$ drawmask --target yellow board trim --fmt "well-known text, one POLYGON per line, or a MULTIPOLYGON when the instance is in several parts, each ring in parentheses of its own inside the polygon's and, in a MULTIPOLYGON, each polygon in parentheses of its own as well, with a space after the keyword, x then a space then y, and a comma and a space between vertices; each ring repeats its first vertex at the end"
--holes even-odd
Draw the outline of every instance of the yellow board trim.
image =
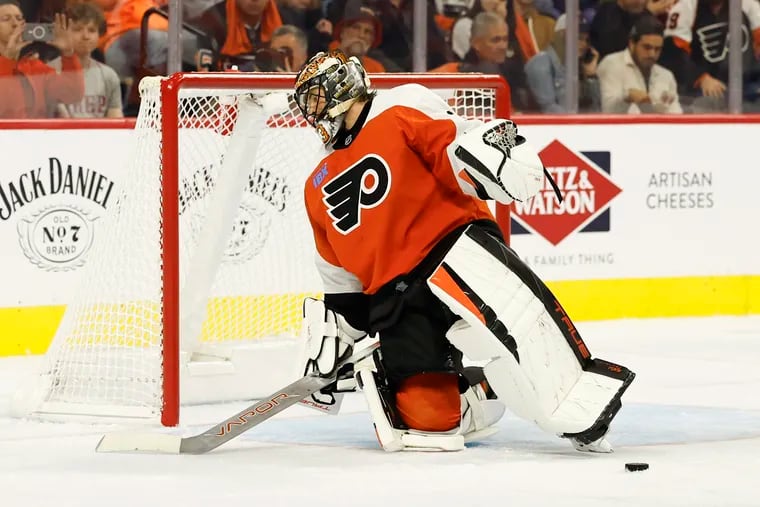
POLYGON ((686 277, 673 278, 564 281, 546 283, 574 321, 583 321, 628 318, 691 317, 718 315, 743 315, 760 313, 760 276, 747 275, 741 276, 686 277))
POLYGON ((32 307, 0 308, 0 356, 24 355, 33 354, 44 354, 53 337, 65 310, 65 306, 40 306, 32 307))
MULTIPOLYGON (((548 286, 562 303, 569 315, 576 321, 662 317, 760 314, 760 275, 740 276, 686 277, 674 278, 596 280, 548 282, 548 286)), ((65 310, 65 306, 35 306, 37 307, 0 308, 0 356, 39 354, 44 353, 53 337, 65 310)), ((303 295, 298 294, 299 302, 303 295)))

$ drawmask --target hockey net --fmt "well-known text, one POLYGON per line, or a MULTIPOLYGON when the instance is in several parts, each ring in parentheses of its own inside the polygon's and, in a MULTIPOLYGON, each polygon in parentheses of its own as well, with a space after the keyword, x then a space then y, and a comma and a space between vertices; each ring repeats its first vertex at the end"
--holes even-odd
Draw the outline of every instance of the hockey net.
MULTIPOLYGON (((82 276, 82 284, 72 298, 38 375, 15 398, 14 413, 45 418, 81 416, 132 418, 177 425, 180 404, 262 397, 301 375, 301 301, 308 295, 318 296, 322 286, 314 265, 314 247, 302 199, 302 184, 318 161, 319 139, 303 121, 291 96, 293 76, 237 74, 178 74, 168 78, 145 78, 141 83, 141 107, 134 132, 135 145, 126 170, 124 190, 103 224, 82 276)), ((509 116, 509 94, 503 80, 485 75, 408 75, 373 76, 377 92, 408 82, 418 82, 441 94, 461 115, 484 119, 509 116)))

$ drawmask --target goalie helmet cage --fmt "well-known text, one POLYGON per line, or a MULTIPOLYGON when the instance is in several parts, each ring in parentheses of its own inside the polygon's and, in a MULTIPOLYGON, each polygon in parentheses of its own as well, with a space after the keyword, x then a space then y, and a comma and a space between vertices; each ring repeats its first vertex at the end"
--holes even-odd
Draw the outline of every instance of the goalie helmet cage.
MULTIPOLYGON (((166 426, 178 425, 180 405, 261 397, 299 377, 301 299, 320 292, 321 282, 313 264, 314 246, 303 204, 302 186, 317 162, 320 144, 316 134, 303 120, 292 98, 293 74, 195 73, 142 79, 140 86, 142 100, 133 138, 134 143, 118 201, 105 218, 82 275, 83 282, 67 309, 38 373, 14 398, 12 410, 16 415, 68 420, 77 416, 157 421, 166 426)), ((422 84, 444 97, 457 113, 486 120, 510 115, 509 89, 502 77, 471 74, 372 74, 373 89, 383 90, 411 82, 422 84)), ((509 235, 509 208, 498 206, 495 213, 507 239, 509 235)))

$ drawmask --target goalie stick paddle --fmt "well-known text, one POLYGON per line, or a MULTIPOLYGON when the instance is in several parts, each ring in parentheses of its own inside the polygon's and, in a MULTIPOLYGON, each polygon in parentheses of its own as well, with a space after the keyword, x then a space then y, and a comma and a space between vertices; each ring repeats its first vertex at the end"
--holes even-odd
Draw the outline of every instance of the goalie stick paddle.
MULTIPOLYGON (((308 375, 296 381, 203 432, 195 436, 185 437, 170 434, 129 432, 125 433, 112 433, 104 435, 96 446, 96 452, 136 452, 178 454, 202 454, 213 450, 263 422, 332 383, 336 381, 336 376, 324 377, 308 375)), ((379 342, 374 342, 340 363, 335 369, 336 375, 341 365, 355 363, 371 355, 379 346, 379 342)))

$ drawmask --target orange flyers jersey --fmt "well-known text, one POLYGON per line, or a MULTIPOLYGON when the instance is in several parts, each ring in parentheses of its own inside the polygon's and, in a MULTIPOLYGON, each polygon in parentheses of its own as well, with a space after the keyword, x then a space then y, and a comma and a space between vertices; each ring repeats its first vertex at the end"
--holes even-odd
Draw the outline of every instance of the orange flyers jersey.
MULTIPOLYGON (((664 33, 665 37, 673 37, 679 41, 676 45, 684 49, 689 48, 691 44, 698 43, 705 60, 710 63, 721 61, 725 58, 728 52, 727 33, 727 10, 723 19, 716 15, 704 4, 700 10, 700 0, 678 0, 669 8, 667 25, 664 33), (699 41, 693 41, 693 32, 697 37, 699 41)), ((760 42, 760 3, 756 0, 741 0, 741 9, 752 35, 751 40, 746 32, 743 33, 743 46, 754 40, 756 47, 760 42)))
POLYGON ((371 294, 396 277, 410 272, 447 233, 462 225, 478 219, 494 219, 485 202, 463 192, 454 173, 449 146, 456 137, 475 124, 456 115, 441 97, 420 85, 409 84, 386 91, 374 98, 363 125, 354 136, 339 137, 334 149, 330 148, 305 183, 305 201, 319 256, 317 263, 328 293, 363 292, 371 294))

